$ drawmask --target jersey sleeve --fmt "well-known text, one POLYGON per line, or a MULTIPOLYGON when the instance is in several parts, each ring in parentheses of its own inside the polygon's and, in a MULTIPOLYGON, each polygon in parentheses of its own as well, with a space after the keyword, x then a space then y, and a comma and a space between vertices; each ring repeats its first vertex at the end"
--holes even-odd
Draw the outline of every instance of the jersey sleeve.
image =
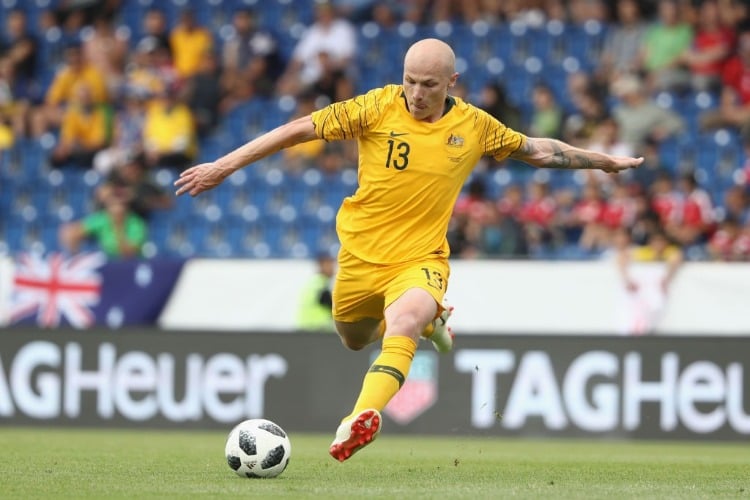
POLYGON ((335 140, 352 139, 364 135, 379 119, 385 104, 385 89, 373 89, 367 93, 344 101, 333 103, 311 114, 316 133, 319 137, 328 141, 335 140))
POLYGON ((480 141, 483 146, 485 155, 490 155, 500 162, 505 158, 522 147, 527 139, 525 135, 506 126, 501 122, 489 114, 482 110, 477 110, 477 130, 481 130, 480 141))

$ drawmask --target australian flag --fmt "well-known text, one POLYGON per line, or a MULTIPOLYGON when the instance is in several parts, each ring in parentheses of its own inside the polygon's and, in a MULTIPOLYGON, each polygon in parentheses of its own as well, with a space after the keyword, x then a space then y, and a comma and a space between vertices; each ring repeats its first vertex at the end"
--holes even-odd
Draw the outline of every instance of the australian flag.
POLYGON ((76 255, 68 257, 56 252, 48 255, 21 254, 15 260, 7 318, 9 324, 32 325, 48 328, 70 326, 81 329, 97 326, 116 328, 123 326, 154 325, 171 292, 184 264, 184 259, 159 259, 108 261, 103 254, 97 252, 76 255))

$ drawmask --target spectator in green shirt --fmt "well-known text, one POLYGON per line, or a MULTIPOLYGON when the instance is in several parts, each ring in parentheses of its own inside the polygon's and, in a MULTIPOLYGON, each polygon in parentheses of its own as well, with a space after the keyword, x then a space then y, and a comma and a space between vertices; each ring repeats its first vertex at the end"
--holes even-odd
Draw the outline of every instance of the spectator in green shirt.
POLYGON ((87 216, 80 220, 63 225, 60 230, 60 241, 63 248, 72 253, 77 253, 85 240, 94 240, 100 250, 106 254, 109 259, 122 259, 140 256, 142 247, 146 239, 147 233, 147 226, 144 220, 130 209, 125 198, 117 196, 111 196, 105 200, 104 208, 87 216))

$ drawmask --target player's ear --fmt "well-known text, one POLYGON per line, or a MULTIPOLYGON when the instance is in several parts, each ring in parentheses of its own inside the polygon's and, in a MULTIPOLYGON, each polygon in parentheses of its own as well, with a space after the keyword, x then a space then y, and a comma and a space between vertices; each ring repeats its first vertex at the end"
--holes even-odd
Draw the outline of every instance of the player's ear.
POLYGON ((459 74, 460 73, 456 72, 451 75, 448 86, 450 88, 454 87, 456 85, 459 74))

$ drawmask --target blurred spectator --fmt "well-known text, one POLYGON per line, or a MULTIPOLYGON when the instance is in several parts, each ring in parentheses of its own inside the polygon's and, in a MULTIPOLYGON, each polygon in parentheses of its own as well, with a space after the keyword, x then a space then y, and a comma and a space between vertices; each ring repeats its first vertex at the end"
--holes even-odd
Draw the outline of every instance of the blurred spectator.
POLYGON ((733 51, 735 40, 735 35, 732 28, 722 24, 717 0, 703 0, 699 7, 693 42, 691 46, 682 56, 682 61, 690 71, 691 88, 695 91, 708 91, 715 92, 719 90, 721 83, 721 77, 724 64, 733 51))
POLYGON ((129 36, 125 30, 114 28, 112 17, 102 14, 94 18, 92 29, 84 30, 82 46, 85 59, 103 74, 107 83, 109 96, 118 96, 123 82, 126 61, 129 48, 129 36))
POLYGON ((132 258, 139 256, 147 235, 147 227, 145 221, 129 209, 127 200, 117 196, 110 196, 103 200, 105 207, 79 220, 65 224, 60 227, 59 236, 61 246, 67 251, 74 254, 78 252, 85 241, 94 240, 96 247, 112 259, 132 258))
POLYGON ((690 74, 682 65, 683 54, 690 48, 693 38, 693 27, 681 18, 681 12, 678 5, 678 0, 658 0, 658 20, 647 28, 643 38, 642 51, 642 69, 646 72, 648 88, 652 91, 662 90, 675 91, 682 91, 686 89, 689 83, 690 74))
POLYGON ((73 99, 76 87, 82 83, 87 86, 92 104, 96 105, 108 102, 108 94, 106 80, 100 70, 86 61, 80 43, 75 43, 66 47, 64 54, 66 65, 57 72, 46 94, 44 106, 33 114, 32 131, 35 136, 40 136, 50 128, 56 128, 60 125, 66 104, 73 99))
POLYGON ((639 208, 637 198, 631 191, 631 187, 626 182, 621 181, 613 183, 612 187, 601 216, 601 221, 603 229, 606 233, 603 237, 610 242, 614 231, 620 228, 631 228, 635 223, 639 208))
POLYGON ((208 52, 202 58, 196 71, 192 76, 188 77, 184 84, 184 100, 191 110, 195 118, 196 132, 199 138, 207 137, 214 130, 219 121, 219 107, 222 96, 222 89, 217 75, 220 69, 217 57, 213 52, 208 52))
POLYGON ((255 96, 269 97, 273 94, 276 83, 283 70, 283 63, 279 50, 279 44, 276 37, 272 32, 262 29, 257 26, 255 17, 250 9, 239 9, 233 16, 232 23, 234 30, 231 36, 225 43, 222 50, 222 84, 228 95, 226 108, 255 96))
MULTIPOLYGON (((591 90, 587 90, 582 95, 577 98, 576 109, 565 118, 563 125, 562 132, 563 140, 575 146, 586 148, 593 143, 597 143, 603 139, 601 136, 597 137, 597 132, 601 133, 601 125, 602 121, 608 119, 605 105, 602 99, 591 90)), ((619 136, 614 139, 619 141, 619 136)))
MULTIPOLYGON (((314 163, 323 153, 327 142, 321 139, 311 140, 285 149, 281 152, 285 169, 299 172, 311 167, 314 163)), ((316 104, 316 95, 310 92, 306 92, 298 97, 297 102, 297 106, 293 118, 298 118, 307 115, 318 108, 316 104)))
POLYGON ((613 237, 613 247, 616 264, 624 285, 624 299, 618 302, 623 303, 620 329, 622 333, 630 335, 640 335, 652 333, 657 326, 666 308, 669 289, 683 262, 683 256, 680 248, 670 243, 666 235, 658 231, 651 234, 647 243, 640 246, 634 246, 626 229, 619 229, 613 237), (664 267, 637 267, 633 265, 641 262, 662 262, 664 267))
POLYGON ((333 6, 328 2, 318 2, 315 6, 315 21, 306 31, 295 47, 292 56, 279 82, 278 93, 296 95, 303 91, 312 87, 326 74, 343 76, 354 69, 352 64, 357 48, 357 40, 356 31, 353 24, 337 15, 333 6))
POLYGON ((487 82, 481 89, 478 102, 478 106, 485 111, 502 122, 508 127, 514 130, 522 130, 522 115, 519 107, 514 104, 509 100, 505 87, 500 82, 487 82))
POLYGON ((574 205, 572 213, 572 226, 579 228, 580 236, 578 243, 578 247, 587 253, 591 253, 603 250, 609 241, 607 232, 602 224, 604 212, 606 208, 606 204, 603 198, 599 185, 594 182, 589 182, 583 187, 582 198, 574 205))
MULTIPOLYGON (((0 58, 0 158, 4 157, 4 152, 9 150, 13 146, 17 132, 14 132, 14 123, 19 113, 13 94, 11 81, 8 75, 11 70, 10 62, 4 58, 0 58)), ((23 128, 21 125, 21 133, 23 133, 23 128)))
POLYGON ((727 217, 719 224, 718 228, 710 238, 707 244, 707 253, 712 260, 723 261, 745 261, 750 260, 750 233, 747 229, 743 231, 743 227, 737 219, 733 217, 727 217))
POLYGON ((14 88, 15 87, 12 72, 12 64, 10 60, 0 56, 0 150, 8 150, 13 144, 16 137, 24 137, 26 130, 26 123, 29 110, 29 103, 24 100, 18 100, 15 95, 14 88))
POLYGON ((750 122, 750 26, 745 26, 738 35, 738 41, 736 53, 725 64, 722 75, 720 103, 718 108, 705 111, 700 117, 701 126, 705 129, 726 126, 746 128, 750 122))
POLYGON ((745 226, 750 225, 750 205, 748 201, 748 194, 741 185, 730 186, 724 193, 723 200, 723 218, 733 218, 739 222, 739 224, 745 226))
POLYGON ((674 181, 672 177, 669 173, 664 172, 658 175, 650 187, 650 207, 657 216, 661 227, 670 227, 679 223, 681 216, 681 212, 682 202, 678 193, 674 187, 674 181))
POLYGON ((523 208, 523 191, 521 187, 515 183, 506 187, 496 203, 496 211, 499 218, 496 226, 500 233, 500 246, 497 256, 504 257, 528 257, 528 247, 524 229, 521 220, 521 212, 523 208))
POLYGON ((316 260, 317 267, 315 275, 306 283, 300 295, 300 301, 297 313, 297 327, 302 330, 316 332, 334 332, 334 325, 332 315, 332 280, 336 270, 336 261, 328 255, 320 254, 316 260))
POLYGON ((169 35, 169 30, 166 16, 164 12, 158 8, 153 7, 148 9, 143 18, 142 29, 142 33, 138 43, 140 43, 144 40, 149 39, 154 46, 165 50, 171 55, 171 50, 169 35))
POLYGON ((699 186, 693 174, 684 174, 679 181, 679 187, 682 197, 680 214, 677 220, 665 226, 670 237, 682 246, 700 245, 706 242, 707 237, 714 223, 713 210, 713 205, 709 194, 699 186))
POLYGON ((143 138, 147 164, 150 168, 165 167, 181 170, 191 165, 197 153, 197 140, 194 117, 189 107, 179 100, 180 87, 178 83, 174 83, 147 106, 144 122, 143 138))
POLYGON ((124 97, 119 109, 115 112, 113 124, 113 136, 111 146, 99 152, 94 158, 94 168, 103 175, 110 173, 115 166, 123 162, 126 158, 143 153, 144 114, 146 109, 146 100, 142 92, 126 90, 124 97))
POLYGON ((648 96, 639 78, 633 75, 623 75, 613 82, 612 93, 619 101, 613 105, 612 113, 620 128, 620 139, 627 144, 638 154, 642 149, 648 139, 660 142, 683 131, 684 127, 684 119, 674 111, 660 107, 655 101, 648 96))
POLYGON ((489 254, 498 254, 500 242, 500 235, 496 229, 497 215, 493 200, 488 197, 486 185, 483 179, 476 177, 469 182, 466 192, 460 195, 454 208, 451 224, 451 230, 453 241, 453 248, 458 256, 465 258, 472 258, 489 254))
POLYGON ((188 78, 198 71, 201 60, 214 49, 214 42, 212 33, 207 29, 197 25, 194 10, 187 8, 181 11, 177 23, 171 31, 169 36, 174 66, 179 78, 188 78))
POLYGON ((551 194, 547 182, 532 181, 527 187, 527 195, 519 213, 519 220, 524 224, 525 238, 532 256, 540 258, 547 256, 552 249, 557 238, 554 223, 557 208, 554 198, 551 194))
POLYGON ((166 87, 176 82, 178 78, 171 61, 168 50, 161 46, 155 38, 149 37, 141 40, 131 54, 127 67, 124 92, 137 95, 142 98, 150 99, 164 92, 166 87))
POLYGON ((156 210, 166 210, 173 206, 173 197, 151 179, 143 155, 135 154, 126 157, 116 165, 106 178, 105 182, 98 187, 96 193, 97 203, 102 207, 106 206, 107 201, 113 197, 124 200, 128 203, 129 209, 146 221, 150 218, 152 212, 156 210))
POLYGON ((608 85, 617 78, 622 75, 635 73, 641 69, 641 49, 647 26, 642 17, 639 2, 635 0, 616 0, 615 18, 607 32, 600 62, 596 69, 597 79, 608 85))
POLYGON ((534 87, 532 93, 532 108, 530 121, 528 129, 529 135, 539 137, 561 137, 562 117, 562 111, 551 88, 545 84, 541 83, 537 83, 534 87))
POLYGON ((23 10, 18 9, 9 11, 5 21, 5 32, 2 37, 0 49, 0 56, 9 63, 8 74, 13 84, 11 89, 18 100, 31 101, 35 100, 40 96, 36 94, 37 90, 36 86, 37 56, 38 43, 36 38, 29 29, 27 22, 27 16, 23 10))
POLYGON ((91 89, 85 82, 79 82, 74 89, 74 95, 67 105, 62 118, 58 143, 52 152, 51 159, 52 165, 56 167, 65 166, 73 166, 81 168, 92 168, 95 155, 109 145, 112 137, 112 110, 108 104, 94 101, 91 89))

